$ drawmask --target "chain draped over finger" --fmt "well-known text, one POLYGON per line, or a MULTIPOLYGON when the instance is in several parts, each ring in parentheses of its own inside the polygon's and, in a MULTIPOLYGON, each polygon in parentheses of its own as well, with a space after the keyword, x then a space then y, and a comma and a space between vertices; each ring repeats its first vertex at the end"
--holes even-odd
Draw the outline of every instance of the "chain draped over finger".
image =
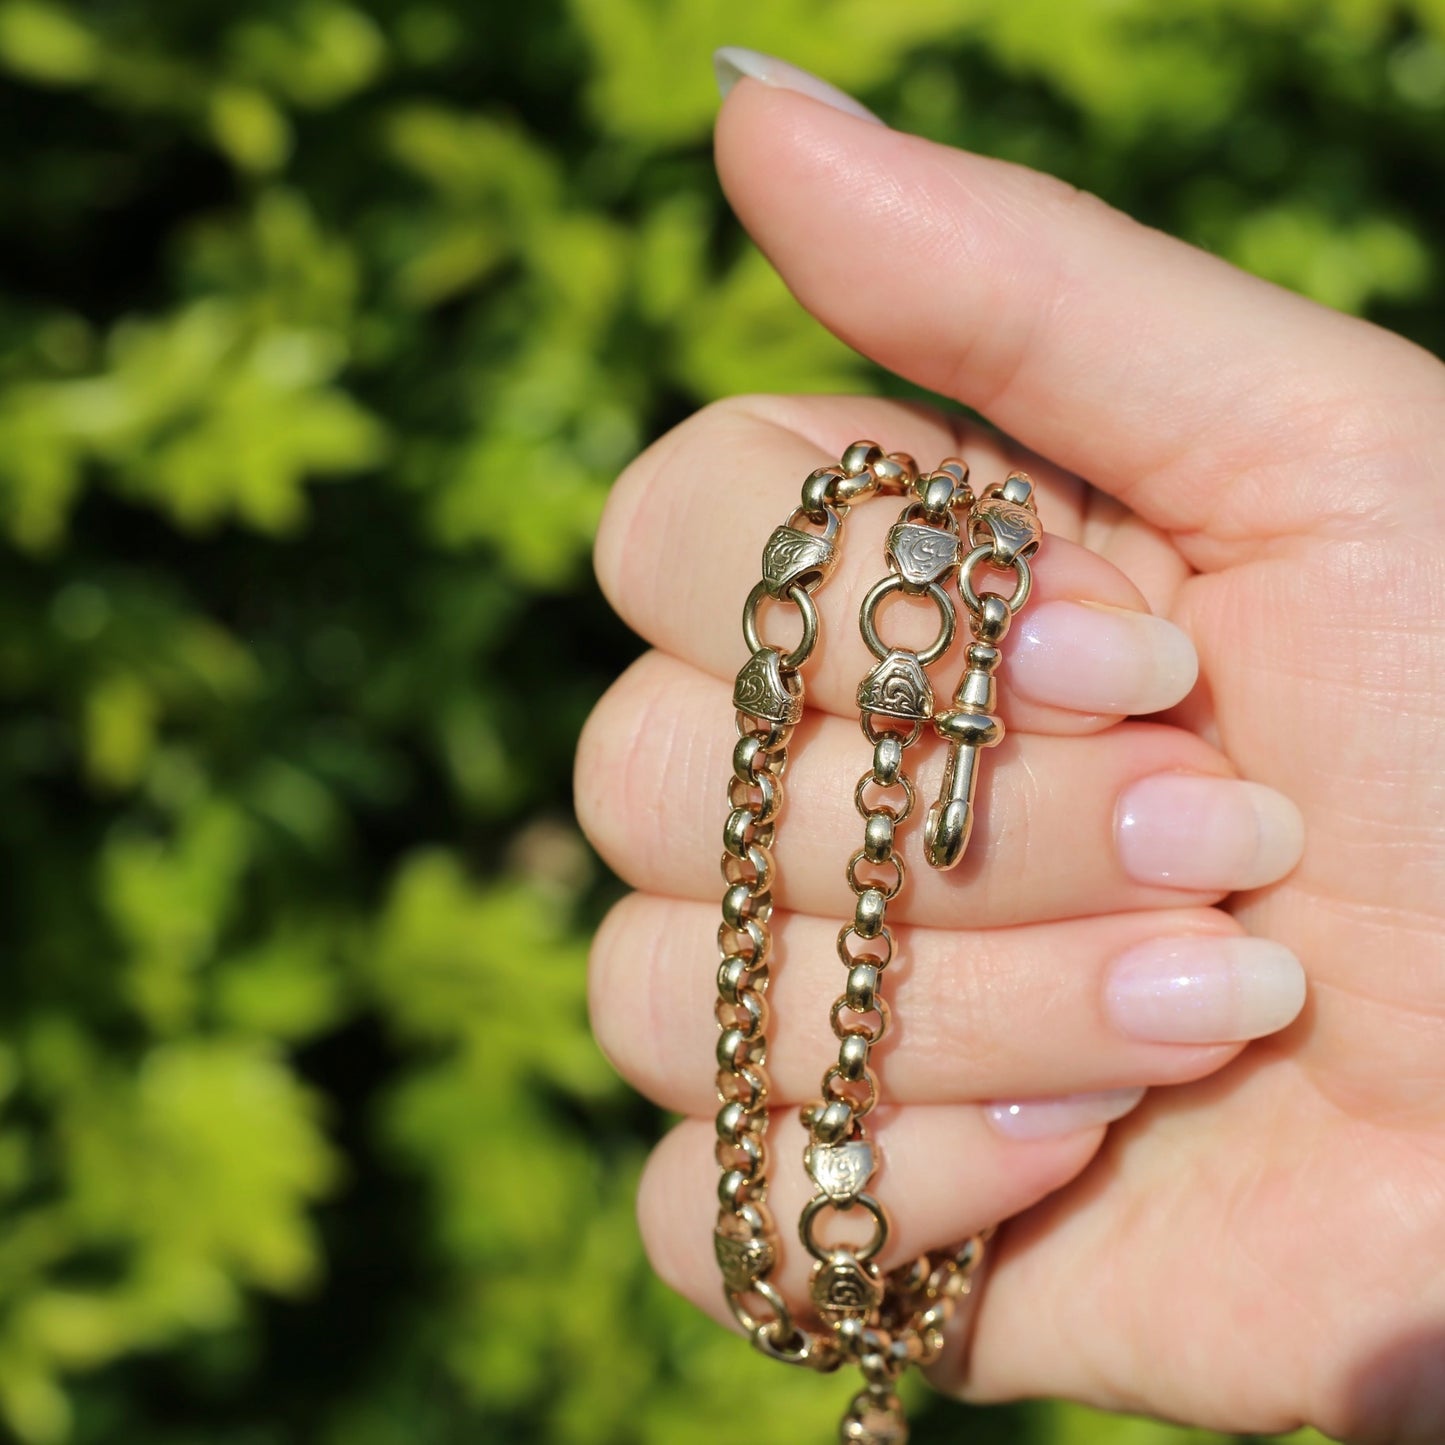
POLYGON ((907 1428, 895 1383, 908 1365, 934 1362, 958 1300, 969 1295, 990 1230, 884 1274, 876 1260, 890 1237, 887 1211, 867 1189, 880 1161, 864 1122, 880 1098, 869 1052, 886 1035, 890 1015, 879 985, 895 951, 885 913, 907 879, 896 836, 915 810, 915 788, 904 771, 905 753, 929 721, 950 746, 942 794, 928 813, 924 848, 931 867, 951 868, 962 858, 971 827, 980 750, 998 743, 1004 728, 994 713, 998 643, 1030 593, 1029 559, 1042 541, 1030 480, 1021 472, 973 497, 966 464, 954 458, 922 477, 912 458, 861 440, 845 450, 839 465, 817 469, 804 482, 799 506, 763 547, 762 576, 744 606, 743 634, 751 655, 735 679, 736 733, 724 834, 722 920, 719 929, 716 1156, 720 1170, 715 1248, 729 1308, 756 1348, 776 1359, 828 1372, 847 1360, 859 1365, 865 1384, 844 1415, 840 1439, 874 1445, 906 1441, 907 1428), (767 1040, 774 841, 791 736, 804 711, 803 668, 816 647, 820 627, 812 595, 832 573, 848 510, 875 495, 911 496, 887 538, 888 574, 864 597, 859 630, 877 662, 857 688, 860 723, 874 755, 854 792, 865 835, 845 867, 855 914, 838 932, 837 951, 848 974, 830 1015, 839 1055, 823 1074, 821 1098, 801 1111, 810 1138, 803 1161, 816 1189, 799 1219, 800 1238, 814 1260, 809 1299, 820 1328, 799 1321, 770 1278, 778 1259, 777 1231, 768 1210, 768 1107, 767 1040), (895 594, 930 597, 941 621, 935 641, 920 651, 890 647, 879 636, 877 615, 883 601, 895 594), (947 653, 956 633, 956 611, 944 588, 953 579, 974 637, 951 710, 938 714, 925 668, 947 653), (802 617, 802 639, 789 650, 763 641, 759 614, 767 601, 790 603, 802 617), (821 1236, 827 1220, 861 1218, 870 1222, 867 1241, 829 1244, 821 1236), (984 568, 1014 572, 1010 595, 978 590, 984 568))

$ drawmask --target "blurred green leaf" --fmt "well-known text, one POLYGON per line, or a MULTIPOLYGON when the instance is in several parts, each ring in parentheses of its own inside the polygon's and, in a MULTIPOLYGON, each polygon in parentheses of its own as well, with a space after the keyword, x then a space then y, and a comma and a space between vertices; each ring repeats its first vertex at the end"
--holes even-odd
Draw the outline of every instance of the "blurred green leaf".
POLYGON ((101 51, 95 36, 65 8, 38 0, 8 0, 0 8, 0 61, 4 66, 39 82, 63 85, 90 79, 97 72, 101 51))
POLYGON ((263 173, 278 169, 288 157, 292 144, 291 129, 285 117, 264 92, 250 87, 230 85, 215 89, 210 100, 210 128, 218 145, 240 168, 263 173))

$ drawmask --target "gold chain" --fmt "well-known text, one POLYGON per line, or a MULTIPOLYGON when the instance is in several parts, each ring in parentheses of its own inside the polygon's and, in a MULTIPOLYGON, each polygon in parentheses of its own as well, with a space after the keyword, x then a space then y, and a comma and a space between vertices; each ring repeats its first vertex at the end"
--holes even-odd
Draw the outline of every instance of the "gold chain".
POLYGON ((721 1171, 715 1245, 729 1308, 756 1347, 773 1358, 823 1371, 856 1362, 865 1380, 843 1418, 839 1439, 861 1445, 903 1445, 908 1430, 895 1384, 907 1366, 935 1361, 957 1302, 969 1294, 991 1229, 952 1248, 925 1254, 885 1275, 876 1262, 889 1237, 889 1215, 867 1188, 880 1160, 864 1124, 880 1095, 869 1052, 886 1034, 890 1015, 879 985, 895 953, 886 908, 907 880, 897 845, 898 830, 914 812, 915 790, 902 765, 928 720, 949 746, 942 791, 926 819, 924 845, 930 866, 951 869, 961 858, 970 834, 980 752, 1004 736, 995 708, 998 645, 1030 593, 1029 559, 1042 542, 1031 481, 1017 471, 974 498, 964 462, 952 458, 922 477, 912 458, 861 440, 805 481, 799 507, 763 548, 762 576, 744 605, 743 633, 751 654, 734 686, 738 733, 724 830, 722 923, 719 928, 717 1160, 721 1171), (814 1261, 809 1295, 818 1328, 799 1323, 770 1277, 779 1258, 776 1230, 768 1209, 767 991, 771 964, 775 836, 791 737, 805 707, 802 671, 819 639, 814 593, 833 570, 849 508, 885 493, 912 497, 887 537, 888 573, 863 599, 859 628, 877 662, 857 689, 860 723, 874 753, 854 792, 865 833, 845 872, 856 903, 836 942, 847 980, 830 1013, 839 1055, 823 1076, 821 1098, 801 1111, 809 1137, 803 1160, 816 1189, 799 1218, 799 1235, 814 1261), (888 647, 879 637, 875 617, 884 599, 897 592, 931 598, 941 617, 938 636, 922 651, 888 647), (954 579, 973 639, 951 709, 937 713, 925 668, 942 657, 954 639, 957 615, 944 587, 954 579), (758 614, 767 601, 792 604, 801 615, 802 640, 786 652, 761 640, 758 614), (818 1233, 832 1216, 867 1217, 872 1228, 864 1243, 825 1243, 818 1233), (1012 570, 1016 580, 1010 596, 977 589, 980 568, 1012 570))

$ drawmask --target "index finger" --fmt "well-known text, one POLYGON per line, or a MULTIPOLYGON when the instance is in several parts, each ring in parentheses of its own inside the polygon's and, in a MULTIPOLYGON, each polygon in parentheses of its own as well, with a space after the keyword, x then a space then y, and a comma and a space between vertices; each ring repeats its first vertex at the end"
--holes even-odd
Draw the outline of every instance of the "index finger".
MULTIPOLYGON (((935 416, 899 403, 872 398, 741 398, 715 405, 685 422, 630 465, 614 489, 597 535, 596 568, 601 586, 618 613, 654 646, 718 678, 732 680, 748 656, 739 624, 743 601, 759 578, 763 543, 797 505, 803 480, 870 428, 887 450, 907 450, 934 463, 958 450, 975 468, 974 488, 1004 478, 1017 461, 979 427, 961 440, 935 416)), ((1026 457, 1037 482, 1046 540, 1034 566, 1031 599, 1003 640, 998 682, 1009 727, 1036 732, 1091 732, 1126 714, 1148 714, 1175 705, 1191 690, 1198 666, 1193 646, 1180 628, 1151 614, 1137 588, 1108 559, 1069 540, 1083 532, 1082 488, 1077 480, 1026 457)), ((808 699, 826 710, 853 718, 859 683, 875 664, 859 632, 859 604, 885 573, 884 539, 906 498, 877 498, 849 514, 835 572, 814 598, 822 622, 820 643, 808 667, 808 699)), ((924 648, 940 622, 929 598, 895 597, 881 622, 891 646, 924 648)), ((792 647, 800 620, 785 615, 761 618, 768 641, 792 647)), ((952 688, 960 672, 958 645, 934 668, 934 686, 952 688)))

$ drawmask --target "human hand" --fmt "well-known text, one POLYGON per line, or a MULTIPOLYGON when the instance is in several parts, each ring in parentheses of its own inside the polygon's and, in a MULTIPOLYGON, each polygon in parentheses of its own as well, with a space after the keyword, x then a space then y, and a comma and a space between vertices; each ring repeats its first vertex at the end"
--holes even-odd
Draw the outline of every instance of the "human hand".
MULTIPOLYGON (((1085 1178, 1005 1229, 975 1317, 964 1393, 977 1400, 1047 1393, 1234 1429, 1283 1430, 1304 1421, 1355 1440, 1437 1441, 1445 1434, 1445 1288, 1433 1267, 1445 1238, 1445 978, 1440 966, 1445 863, 1439 770, 1445 557, 1437 479, 1445 462, 1445 369, 1416 347, 1250 279, 1034 173, 927 144, 784 92, 745 82, 723 108, 718 165, 736 210, 806 306, 844 338, 888 367, 973 406, 1058 467, 906 407, 843 400, 754 401, 710 409, 654 448, 621 480, 598 541, 598 574, 622 614, 656 646, 593 714, 579 755, 578 813, 612 865, 641 890, 610 917, 594 952, 597 1033, 626 1074, 661 1102, 695 1115, 658 1148, 640 1201, 645 1241, 664 1278, 724 1319, 712 1258, 711 969, 719 801, 730 750, 729 679, 742 658, 734 622, 763 538, 787 510, 798 479, 860 434, 928 461, 957 450, 983 481, 1021 464, 1035 476, 1048 539, 1002 672, 1009 736, 986 772, 971 855, 953 875, 913 868, 883 1085, 896 1106, 879 1127, 887 1162, 877 1188, 896 1214, 899 1259, 1028 1206, 1089 1163, 1103 1121, 1144 1085, 1199 1079, 1289 1013, 1288 955, 1259 943, 1200 951, 1172 972, 1203 1005, 1181 1012, 1137 982, 1165 939, 1274 938, 1307 962, 1313 996, 1303 1018, 1203 1082, 1156 1091, 1111 1133, 1085 1178), (1115 614, 1117 664, 1077 669, 1067 629, 1085 624, 1067 598, 1153 608, 1194 639, 1204 680, 1168 725, 1114 719, 1175 704, 1190 681, 1174 633, 1115 614), (1291 809, 1266 788, 1140 781, 1179 773, 1221 779, 1234 769, 1300 804, 1309 843, 1297 870, 1291 809), (1048 1093, 1085 1097, 1006 1117, 1035 1138, 1006 1137, 979 1103, 1048 1093)), ((852 835, 851 783, 864 764, 855 726, 827 717, 797 744, 782 842, 774 1072, 783 1105, 811 1098, 827 1050, 826 1003, 837 990, 831 937, 848 904, 836 838, 852 835)), ((878 567, 887 507, 858 514, 839 572, 818 599, 827 630, 810 674, 809 701, 844 715, 867 661, 850 616, 878 567)), ((804 1196, 801 1169, 775 1166, 777 1216, 792 1218, 804 1196)), ((789 1259, 781 1276, 796 1292, 804 1261, 789 1259)), ((919 767, 925 799, 942 764, 919 767)))

